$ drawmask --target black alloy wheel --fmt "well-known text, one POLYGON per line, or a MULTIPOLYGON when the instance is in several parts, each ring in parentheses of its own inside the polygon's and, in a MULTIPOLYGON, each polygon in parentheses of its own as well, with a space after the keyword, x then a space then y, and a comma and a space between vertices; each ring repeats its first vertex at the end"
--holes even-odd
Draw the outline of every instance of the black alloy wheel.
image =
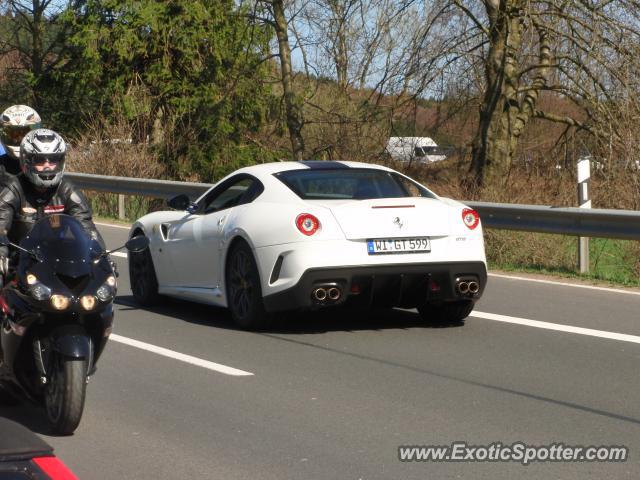
POLYGON ((255 260, 249 246, 243 242, 234 246, 228 257, 225 276, 227 293, 228 307, 235 323, 244 329, 254 329, 263 328, 268 325, 270 318, 264 307, 259 274, 255 260))
POLYGON ((129 273, 132 292, 137 303, 143 306, 151 306, 157 304, 161 298, 158 292, 158 283, 149 247, 139 252, 129 252, 129 273))

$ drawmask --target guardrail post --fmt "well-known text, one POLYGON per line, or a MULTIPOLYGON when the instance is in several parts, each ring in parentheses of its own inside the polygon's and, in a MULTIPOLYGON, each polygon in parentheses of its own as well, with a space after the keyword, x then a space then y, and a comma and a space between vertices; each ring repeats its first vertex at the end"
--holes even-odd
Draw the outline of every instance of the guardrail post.
MULTIPOLYGON (((591 202, 589 194, 590 170, 590 157, 585 157, 578 160, 577 165, 578 196, 579 206, 581 208, 591 208, 591 202)), ((580 273, 589 273, 589 237, 579 237, 579 253, 578 251, 580 273)))
POLYGON ((118 216, 120 220, 126 220, 125 205, 125 196, 122 194, 118 194, 118 216))

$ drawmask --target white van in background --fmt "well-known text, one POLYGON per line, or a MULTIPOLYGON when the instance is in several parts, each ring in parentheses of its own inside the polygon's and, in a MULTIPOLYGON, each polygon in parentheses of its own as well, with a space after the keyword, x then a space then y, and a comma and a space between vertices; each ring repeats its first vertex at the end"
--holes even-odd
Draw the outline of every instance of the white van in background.
POLYGON ((428 163, 440 161, 446 159, 446 155, 443 154, 443 150, 429 137, 390 137, 387 143, 386 150, 393 159, 402 162, 413 162, 428 163))

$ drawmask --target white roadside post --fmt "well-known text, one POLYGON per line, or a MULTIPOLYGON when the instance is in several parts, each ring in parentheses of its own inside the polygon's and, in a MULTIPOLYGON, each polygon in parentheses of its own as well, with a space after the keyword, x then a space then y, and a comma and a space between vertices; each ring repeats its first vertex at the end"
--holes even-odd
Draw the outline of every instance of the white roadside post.
MULTIPOLYGON (((577 165, 578 197, 580 208, 591 208, 591 201, 589 193, 590 171, 590 157, 584 157, 578 160, 577 165)), ((579 237, 579 263, 580 273, 588 273, 589 269, 589 237, 579 237)))
POLYGON ((123 194, 119 194, 118 197, 118 216, 120 220, 126 220, 125 205, 125 197, 123 194))

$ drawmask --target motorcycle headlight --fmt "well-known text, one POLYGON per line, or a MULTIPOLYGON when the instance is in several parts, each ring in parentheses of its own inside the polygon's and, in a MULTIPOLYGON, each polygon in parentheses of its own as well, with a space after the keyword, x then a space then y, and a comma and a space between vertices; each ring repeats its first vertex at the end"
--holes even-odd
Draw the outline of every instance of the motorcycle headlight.
POLYGON ((96 292, 96 296, 100 301, 105 302, 111 301, 116 294, 117 284, 115 276, 112 275, 107 278, 105 282, 96 292))
POLYGON ((45 285, 40 282, 34 274, 28 273, 26 276, 26 280, 30 294, 37 300, 41 300, 40 301, 49 299, 51 296, 51 289, 45 285))
POLYGON ((97 290, 96 295, 100 301, 105 302, 107 302, 111 300, 114 296, 114 290, 109 285, 105 283, 97 290))
POLYGON ((95 307, 96 303, 96 298, 92 295, 86 295, 82 297, 81 296, 80 303, 84 310, 91 310, 95 307))
POLYGON ((70 303, 70 299, 67 297, 63 295, 57 294, 51 296, 51 304, 55 309, 60 310, 64 310, 68 307, 70 303))

